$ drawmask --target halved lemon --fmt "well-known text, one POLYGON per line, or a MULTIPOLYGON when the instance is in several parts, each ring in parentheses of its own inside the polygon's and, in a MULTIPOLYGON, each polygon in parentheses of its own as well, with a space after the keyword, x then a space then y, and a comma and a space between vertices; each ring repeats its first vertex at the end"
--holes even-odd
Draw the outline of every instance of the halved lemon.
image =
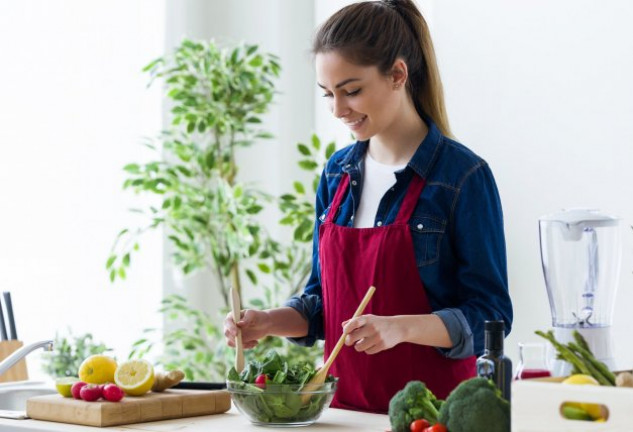
POLYGON ((71 388, 74 383, 80 380, 76 377, 64 377, 56 379, 55 384, 56 388, 59 394, 65 397, 72 397, 71 388))
POLYGON ((130 396, 140 396, 148 392, 151 388, 155 379, 153 366, 148 361, 141 359, 136 360, 131 360, 121 363, 117 368, 114 374, 114 382, 130 396))

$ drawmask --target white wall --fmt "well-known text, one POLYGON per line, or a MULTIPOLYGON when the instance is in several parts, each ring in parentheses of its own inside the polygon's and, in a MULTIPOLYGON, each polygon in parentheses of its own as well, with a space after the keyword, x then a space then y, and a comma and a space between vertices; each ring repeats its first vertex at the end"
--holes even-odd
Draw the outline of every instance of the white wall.
POLYGON ((563 208, 584 206, 597 208, 622 216, 627 227, 623 230, 624 258, 614 323, 617 365, 629 368, 633 365, 633 348, 629 342, 630 314, 628 305, 632 302, 631 224, 633 217, 633 203, 627 186, 633 184, 633 121, 633 32, 630 25, 633 3, 623 0, 604 2, 574 0, 515 2, 492 0, 473 2, 465 0, 443 0, 434 4, 434 37, 447 97, 449 114, 454 132, 460 140, 488 160, 495 174, 504 207, 510 286, 515 309, 514 330, 506 342, 508 354, 517 357, 517 342, 541 341, 532 331, 551 327, 549 307, 541 268, 538 239, 538 217, 563 208))
MULTIPOLYGON (((140 337, 143 328, 161 324, 155 312, 159 306, 161 279, 160 269, 161 250, 160 235, 150 236, 143 241, 141 252, 134 257, 128 281, 111 285, 104 265, 118 230, 139 222, 126 211, 139 200, 122 191, 123 166, 129 162, 146 160, 149 154, 139 145, 141 137, 155 134, 160 128, 160 92, 146 89, 147 77, 140 71, 146 63, 162 54, 163 7, 154 1, 128 0, 86 2, 80 0, 50 1, 25 0, 18 2, 0 2, 0 52, 3 56, 0 71, 0 283, 0 290, 12 291, 19 338, 27 343, 54 338, 56 331, 64 332, 69 326, 75 335, 91 332, 96 339, 114 348, 119 359, 126 357, 133 341, 140 337)), ((38 352, 27 356, 30 376, 41 377, 38 352)))

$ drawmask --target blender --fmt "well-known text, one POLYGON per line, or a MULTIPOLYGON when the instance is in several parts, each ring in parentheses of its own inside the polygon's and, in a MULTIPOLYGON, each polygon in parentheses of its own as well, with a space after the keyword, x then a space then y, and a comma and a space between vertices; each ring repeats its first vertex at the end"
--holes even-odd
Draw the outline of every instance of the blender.
MULTIPOLYGON (((570 209, 544 216, 539 219, 540 250, 544 275, 549 301, 555 338, 562 343, 573 341, 573 331, 577 330, 586 340, 595 357, 606 364, 609 369, 614 370, 611 329, 613 313, 621 263, 620 224, 619 218, 604 214, 597 210, 585 209, 570 209)), ((555 350, 548 345, 548 355, 550 368, 553 376, 564 376, 570 374, 572 367, 568 363, 555 359, 555 350)))

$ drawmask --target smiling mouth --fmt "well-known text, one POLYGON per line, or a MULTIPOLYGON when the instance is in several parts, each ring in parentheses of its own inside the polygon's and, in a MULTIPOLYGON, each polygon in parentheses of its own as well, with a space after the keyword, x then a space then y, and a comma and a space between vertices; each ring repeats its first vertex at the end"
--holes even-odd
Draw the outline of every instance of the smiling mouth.
POLYGON ((367 117, 368 116, 364 116, 354 121, 345 121, 345 123, 349 128, 354 129, 358 128, 364 121, 367 117))

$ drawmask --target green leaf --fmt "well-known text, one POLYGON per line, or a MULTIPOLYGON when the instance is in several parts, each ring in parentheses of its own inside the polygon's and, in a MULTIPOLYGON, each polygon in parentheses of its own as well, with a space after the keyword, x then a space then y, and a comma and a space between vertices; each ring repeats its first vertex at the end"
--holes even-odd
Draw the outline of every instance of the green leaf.
POLYGON ((247 275, 253 285, 257 285, 257 277, 253 271, 249 269, 247 269, 246 272, 247 275))
POLYGON ((263 206, 259 205, 252 205, 247 208, 247 213, 250 214, 256 214, 260 212, 263 208, 263 206))
POLYGON ((250 66, 257 67, 261 66, 263 64, 263 60, 261 56, 259 55, 258 55, 254 57, 249 63, 250 66))
POLYGON ((264 273, 269 274, 271 271, 270 267, 267 265, 263 263, 259 263, 258 266, 259 269, 264 273))
POLYGON ((309 156, 311 155, 311 151, 310 150, 305 144, 300 143, 296 145, 299 151, 302 155, 309 156))
POLYGON ((335 142, 330 142, 327 146, 325 155, 326 159, 329 159, 336 150, 336 147, 335 142))
POLYGON ((258 45, 249 45, 251 46, 247 46, 247 48, 246 55, 249 56, 253 54, 258 49, 258 45))
POLYGON ((279 222, 280 225, 290 225, 294 223, 294 217, 293 217, 290 215, 281 219, 279 222))
POLYGON ((315 162, 311 160, 303 160, 298 162, 298 165, 302 168, 306 170, 310 170, 311 171, 317 168, 318 166, 319 165, 315 162))
POLYGON ((106 269, 110 269, 110 268, 115 261, 117 257, 116 255, 111 255, 108 259, 106 265, 106 269))
POLYGON ((144 67, 143 66, 142 72, 146 72, 149 71, 159 64, 164 63, 164 59, 162 57, 154 60, 148 64, 144 67))
POLYGON ((301 195, 305 194, 305 190, 304 186, 301 182, 295 181, 293 184, 294 188, 297 193, 301 195))
POLYGON ((126 253, 123 258, 122 262, 125 267, 129 267, 130 263, 130 253, 126 253))
POLYGON ((250 304, 255 308, 261 309, 265 308, 264 302, 260 299, 255 298, 250 300, 250 304))
POLYGON ((135 163, 133 163, 125 165, 123 169, 127 172, 134 174, 139 174, 140 172, 140 167, 139 165, 135 163))
POLYGON ((211 151, 210 151, 206 154, 205 159, 205 161, 207 168, 211 169, 215 167, 215 154, 211 151))
POLYGON ((311 138, 311 142, 314 149, 319 150, 321 146, 321 143, 319 137, 315 134, 313 134, 311 138))

